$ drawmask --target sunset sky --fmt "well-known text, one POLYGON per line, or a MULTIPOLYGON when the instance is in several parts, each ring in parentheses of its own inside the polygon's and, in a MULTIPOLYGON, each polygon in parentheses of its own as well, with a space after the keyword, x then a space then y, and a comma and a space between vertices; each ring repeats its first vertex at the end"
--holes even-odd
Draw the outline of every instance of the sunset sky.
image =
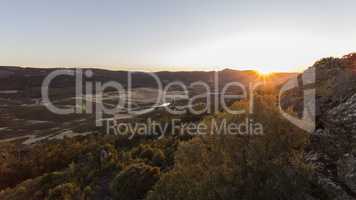
POLYGON ((287 0, 245 0, 218 0, 211 1, 205 0, 105 0, 101 1, 87 0, 59 0, 55 1, 43 0, 0 0, 0 65, 43 67, 97 67, 118 70, 122 69, 154 71, 161 70, 207 70, 227 68, 244 69, 255 69, 265 71, 301 71, 319 58, 330 56, 339 56, 356 51, 356 0, 312 0, 291 1, 287 0))

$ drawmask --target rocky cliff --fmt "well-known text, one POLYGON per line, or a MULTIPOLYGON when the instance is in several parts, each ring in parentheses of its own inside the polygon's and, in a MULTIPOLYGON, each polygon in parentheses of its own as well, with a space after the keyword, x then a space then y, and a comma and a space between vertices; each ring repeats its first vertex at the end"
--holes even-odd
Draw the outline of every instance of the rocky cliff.
MULTIPOLYGON (((314 178, 321 184, 321 189, 325 195, 322 199, 356 199, 356 53, 339 58, 325 58, 315 63, 312 67, 315 71, 316 107, 316 130, 310 136, 311 142, 307 149, 309 161, 317 169, 314 178)), ((300 89, 296 89, 285 96, 282 102, 282 108, 290 107, 300 115, 303 109, 302 105, 303 98, 297 95, 303 91, 300 89)))

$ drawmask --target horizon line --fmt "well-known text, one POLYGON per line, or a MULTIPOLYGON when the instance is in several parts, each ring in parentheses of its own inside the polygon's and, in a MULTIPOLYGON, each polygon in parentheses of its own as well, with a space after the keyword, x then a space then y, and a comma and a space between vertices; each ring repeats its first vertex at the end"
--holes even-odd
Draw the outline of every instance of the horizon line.
MULTIPOLYGON (((95 66, 60 66, 56 67, 46 66, 37 66, 15 65, 0 65, 0 68, 20 68, 27 69, 25 68, 40 69, 95 69, 111 71, 120 71, 141 72, 150 72, 154 73, 161 72, 204 72, 221 71, 225 70, 244 71, 254 71, 259 72, 258 67, 254 68, 242 67, 240 67, 244 69, 240 69, 236 67, 218 67, 214 66, 209 69, 204 69, 205 67, 201 67, 202 69, 194 69, 190 70, 185 68, 189 68, 189 66, 181 67, 175 66, 159 67, 162 69, 152 70, 143 70, 141 69, 145 67, 150 68, 156 68, 154 67, 141 66, 133 67, 117 67, 95 66), (177 68, 177 70, 167 69, 164 68, 177 68), (135 69, 127 69, 130 68, 137 68, 137 70, 135 69)), ((298 70, 294 71, 285 70, 277 71, 272 71, 269 73, 300 73, 309 67, 305 67, 299 71, 298 70)))

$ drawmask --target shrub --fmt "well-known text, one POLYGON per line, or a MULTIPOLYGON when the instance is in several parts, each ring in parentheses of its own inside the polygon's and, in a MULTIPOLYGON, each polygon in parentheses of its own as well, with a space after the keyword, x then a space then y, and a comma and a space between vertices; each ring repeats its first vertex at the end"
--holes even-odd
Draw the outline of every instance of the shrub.
POLYGON ((122 200, 120 199, 126 200, 130 200, 143 199, 148 191, 149 191, 159 178, 160 174, 159 168, 140 163, 141 164, 134 164, 129 166, 118 174, 114 179, 111 184, 111 190, 113 195, 115 199, 122 200))
POLYGON ((48 200, 73 200, 80 199, 80 190, 78 186, 73 183, 64 183, 66 184, 59 185, 53 189, 51 189, 49 193, 48 200))

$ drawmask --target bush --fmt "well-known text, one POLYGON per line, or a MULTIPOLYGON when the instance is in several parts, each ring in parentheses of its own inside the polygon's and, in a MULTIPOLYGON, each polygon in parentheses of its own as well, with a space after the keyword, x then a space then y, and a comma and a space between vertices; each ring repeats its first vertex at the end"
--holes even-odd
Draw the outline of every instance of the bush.
POLYGON ((147 164, 163 168, 166 164, 166 158, 164 154, 161 150, 157 148, 153 148, 147 145, 140 145, 140 146, 133 150, 132 153, 133 158, 143 159, 142 160, 147 164))
MULTIPOLYGON (((277 108, 273 107, 274 103, 264 97, 263 102, 257 96, 255 108, 260 112, 247 117, 264 125, 262 135, 248 135, 216 134, 197 137, 188 142, 180 144, 175 156, 175 165, 173 169, 162 176, 160 180, 155 186, 153 191, 149 193, 146 199, 150 200, 181 199, 189 200, 242 199, 248 200, 263 199, 292 199, 296 200, 303 199, 308 195, 310 184, 309 176, 312 169, 303 160, 303 150, 308 141, 308 136, 298 129, 287 123, 279 114, 277 108)), ((237 123, 243 121, 247 116, 236 116, 225 113, 220 114, 213 118, 218 121, 222 119, 237 123)), ((241 101, 238 106, 246 106, 241 101)))
POLYGON ((51 189, 49 193, 48 200, 75 200, 80 199, 80 190, 78 186, 73 183, 68 183, 57 186, 53 189, 51 189))
POLYGON ((159 179, 160 173, 160 169, 156 167, 152 167, 148 165, 140 163, 141 164, 134 164, 129 166, 117 175, 114 179, 111 184, 111 190, 113 195, 115 199, 119 200, 123 199, 124 200, 130 200, 143 199, 146 194, 159 179))

